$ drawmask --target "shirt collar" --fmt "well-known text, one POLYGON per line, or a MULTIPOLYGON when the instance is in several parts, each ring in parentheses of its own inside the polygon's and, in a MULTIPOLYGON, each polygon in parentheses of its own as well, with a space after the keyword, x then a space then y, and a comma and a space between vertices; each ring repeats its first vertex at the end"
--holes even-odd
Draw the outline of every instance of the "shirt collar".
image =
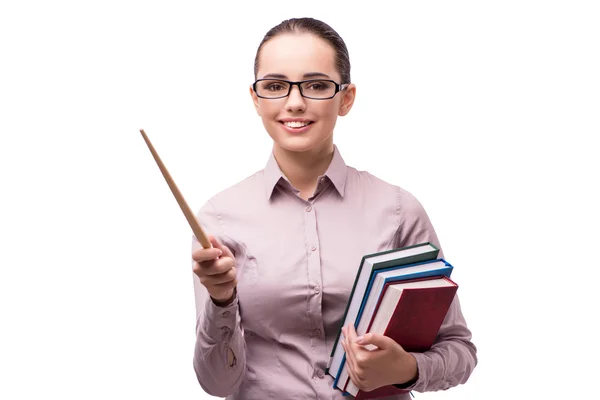
MULTIPOLYGON (((342 197, 344 196, 347 173, 347 167, 336 145, 334 145, 334 152, 332 160, 328 168, 322 177, 326 177, 331 181, 338 192, 342 197)), ((274 189, 281 179, 287 180, 283 174, 276 160, 272 151, 264 170, 264 178, 266 196, 270 199, 273 193, 274 189)))

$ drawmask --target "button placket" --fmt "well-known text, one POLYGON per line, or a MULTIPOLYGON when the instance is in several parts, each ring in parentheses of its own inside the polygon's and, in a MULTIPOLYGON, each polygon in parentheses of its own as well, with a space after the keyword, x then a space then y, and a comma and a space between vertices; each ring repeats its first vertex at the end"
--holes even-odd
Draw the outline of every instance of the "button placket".
MULTIPOLYGON (((316 356, 325 352, 325 342, 323 338, 324 327, 320 293, 322 292, 322 269, 320 253, 320 243, 317 228, 317 209, 315 203, 304 206, 305 235, 305 241, 307 248, 307 289, 309 294, 309 300, 307 303, 307 308, 310 318, 306 333, 310 338, 310 345, 312 350, 316 356)), ((316 364, 313 377, 313 379, 321 379, 324 377, 323 366, 316 364)))

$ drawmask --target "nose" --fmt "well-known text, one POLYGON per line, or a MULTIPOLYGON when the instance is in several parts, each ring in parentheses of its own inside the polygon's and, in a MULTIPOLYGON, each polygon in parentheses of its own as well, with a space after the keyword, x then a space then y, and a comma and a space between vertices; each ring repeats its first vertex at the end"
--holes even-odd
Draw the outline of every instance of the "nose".
POLYGON ((290 92, 289 96, 287 97, 286 106, 287 111, 304 111, 306 107, 306 103, 304 97, 301 95, 299 87, 297 85, 293 85, 290 92))

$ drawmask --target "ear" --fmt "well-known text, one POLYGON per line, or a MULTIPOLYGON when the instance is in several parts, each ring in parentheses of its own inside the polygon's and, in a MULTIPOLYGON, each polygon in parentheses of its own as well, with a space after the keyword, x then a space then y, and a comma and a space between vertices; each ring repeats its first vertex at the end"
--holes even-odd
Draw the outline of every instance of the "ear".
POLYGON ((260 116, 259 103, 259 99, 254 90, 252 85, 249 86, 249 91, 253 102, 258 115, 260 116))
POLYGON ((342 93, 343 95, 338 112, 338 116, 344 116, 348 114, 353 105, 355 99, 356 93, 356 87, 354 84, 350 84, 346 89, 344 89, 342 93))

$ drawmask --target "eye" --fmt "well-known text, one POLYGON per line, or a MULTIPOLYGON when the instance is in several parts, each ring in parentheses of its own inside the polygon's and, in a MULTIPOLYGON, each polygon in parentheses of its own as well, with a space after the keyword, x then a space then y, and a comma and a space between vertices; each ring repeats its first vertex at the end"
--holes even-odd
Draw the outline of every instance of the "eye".
POLYGON ((281 90, 282 88, 282 86, 280 84, 274 83, 269 85, 265 88, 268 90, 275 91, 281 90))
POLYGON ((266 82, 266 80, 263 84, 263 89, 272 92, 279 92, 287 90, 287 84, 284 82, 274 81, 270 81, 266 82))
POLYGON ((307 89, 311 90, 312 91, 324 91, 328 90, 331 86, 332 85, 328 82, 324 81, 313 81, 315 82, 311 82, 307 85, 307 89))

